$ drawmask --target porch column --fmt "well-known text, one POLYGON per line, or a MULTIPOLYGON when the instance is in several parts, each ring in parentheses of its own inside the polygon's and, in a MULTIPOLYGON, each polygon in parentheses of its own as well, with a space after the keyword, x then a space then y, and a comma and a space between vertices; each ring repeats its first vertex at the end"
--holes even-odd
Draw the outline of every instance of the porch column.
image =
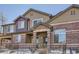
POLYGON ((51 32, 50 31, 51 30, 47 31, 48 42, 47 46, 48 50, 50 50, 50 46, 51 42, 50 44, 51 36, 51 32))
POLYGON ((0 47, 1 45, 2 41, 1 43, 1 37, 0 40, 0 47))
POLYGON ((33 32, 33 38, 32 43, 34 48, 36 46, 35 42, 36 36, 36 32, 33 32))
POLYGON ((2 46, 3 42, 3 38, 1 38, 0 41, 0 46, 2 46))

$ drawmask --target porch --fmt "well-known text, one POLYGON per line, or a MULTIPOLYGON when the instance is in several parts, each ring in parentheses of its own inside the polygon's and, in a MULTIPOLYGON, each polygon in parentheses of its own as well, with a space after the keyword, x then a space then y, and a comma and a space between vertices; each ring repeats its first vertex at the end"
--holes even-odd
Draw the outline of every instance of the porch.
POLYGON ((50 48, 51 41, 50 43, 51 37, 51 31, 50 26, 49 28, 46 24, 42 24, 38 26, 33 29, 33 38, 32 42, 35 47, 39 50, 41 51, 39 52, 45 51, 47 51, 43 53, 47 53, 50 48))
POLYGON ((0 37, 0 48, 6 48, 10 45, 12 41, 12 37, 10 36, 4 36, 0 37))

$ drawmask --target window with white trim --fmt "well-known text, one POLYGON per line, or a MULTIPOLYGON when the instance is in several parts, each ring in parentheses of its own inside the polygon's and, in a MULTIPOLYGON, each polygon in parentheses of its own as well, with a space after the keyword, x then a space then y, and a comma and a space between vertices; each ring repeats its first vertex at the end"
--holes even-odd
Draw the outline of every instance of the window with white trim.
POLYGON ((64 29, 56 29, 58 30, 54 30, 54 42, 57 43, 66 43, 66 30, 64 29))
POLYGON ((20 29, 24 28, 24 21, 18 21, 18 29, 20 29))
POLYGON ((14 26, 12 25, 10 25, 10 32, 14 32, 14 26))
POLYGON ((42 22, 43 22, 43 18, 38 18, 40 19, 36 19, 32 20, 32 26, 36 25, 42 22))
POLYGON ((0 33, 3 33, 3 28, 0 24, 0 33))
POLYGON ((6 28, 4 29, 6 33, 9 33, 10 31, 10 26, 9 25, 4 27, 6 28))
POLYGON ((16 39, 15 37, 16 43, 17 43, 21 42, 21 38, 22 39, 20 34, 16 35, 16 39))

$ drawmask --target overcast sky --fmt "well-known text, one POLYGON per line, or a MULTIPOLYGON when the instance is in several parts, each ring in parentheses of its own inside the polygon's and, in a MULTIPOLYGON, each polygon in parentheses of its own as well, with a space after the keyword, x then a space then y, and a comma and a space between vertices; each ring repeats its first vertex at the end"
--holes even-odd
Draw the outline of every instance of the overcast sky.
POLYGON ((71 5, 64 4, 66 5, 61 4, 59 6, 59 4, 57 5, 55 4, 56 5, 52 4, 47 5, 49 4, 45 5, 39 4, 41 5, 37 4, 39 5, 35 4, 30 4, 32 5, 28 4, 30 5, 26 4, 3 4, 1 5, 0 3, 0 12, 2 12, 6 18, 6 21, 7 19, 10 23, 11 22, 17 17, 20 15, 21 15, 29 9, 29 8, 33 8, 37 10, 43 11, 48 13, 54 15, 61 11, 65 9, 69 6, 71 5))

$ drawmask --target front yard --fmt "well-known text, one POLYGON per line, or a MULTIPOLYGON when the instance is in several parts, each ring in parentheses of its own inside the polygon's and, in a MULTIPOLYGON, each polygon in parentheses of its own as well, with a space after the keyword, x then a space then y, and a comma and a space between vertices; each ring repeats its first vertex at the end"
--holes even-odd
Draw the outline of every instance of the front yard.
MULTIPOLYGON (((45 54, 45 53, 44 50, 43 50, 39 49, 41 50, 37 49, 36 50, 34 49, 35 50, 31 49, 27 48, 28 49, 0 49, 0 54, 41 54, 45 54), (44 52, 44 53, 43 53, 43 52, 44 52)), ((63 52, 62 48, 61 50, 55 49, 56 50, 51 49, 48 53, 49 54, 64 54, 63 53, 63 52)), ((76 50, 72 50, 72 53, 71 52, 69 49, 66 49, 66 53, 64 53, 65 54, 79 54, 79 52, 76 52, 76 50)))

